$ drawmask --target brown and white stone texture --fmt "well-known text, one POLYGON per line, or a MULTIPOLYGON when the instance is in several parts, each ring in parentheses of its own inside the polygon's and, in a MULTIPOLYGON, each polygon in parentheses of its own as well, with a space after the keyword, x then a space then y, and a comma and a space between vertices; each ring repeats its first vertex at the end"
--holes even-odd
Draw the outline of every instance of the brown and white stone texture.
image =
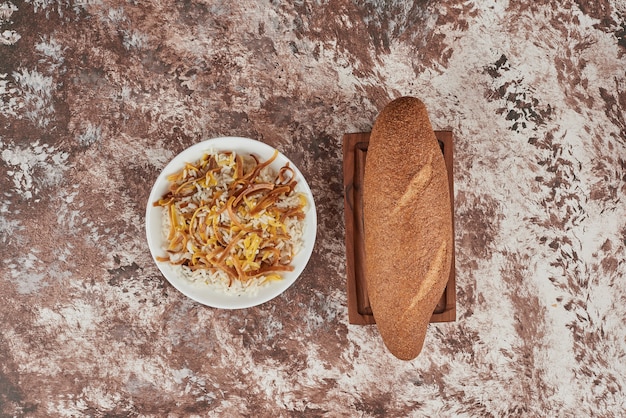
POLYGON ((281 416, 358 417, 487 416, 622 417, 626 407, 626 3, 622 0, 508 1, 252 1, 0 0, 0 415, 21 417, 176 416, 276 417, 281 416), (431 324, 422 355, 410 362, 399 361, 387 353, 375 327, 347 324, 341 140, 343 133, 369 131, 380 108, 399 95, 415 95, 427 103, 434 128, 454 131, 457 322, 431 324), (150 188, 162 168, 176 153, 206 138, 226 135, 254 137, 280 149, 300 167, 313 190, 319 214, 318 239, 312 260, 299 280, 282 296, 255 308, 228 312, 202 306, 179 293, 162 277, 149 254, 144 232, 144 213, 150 188))

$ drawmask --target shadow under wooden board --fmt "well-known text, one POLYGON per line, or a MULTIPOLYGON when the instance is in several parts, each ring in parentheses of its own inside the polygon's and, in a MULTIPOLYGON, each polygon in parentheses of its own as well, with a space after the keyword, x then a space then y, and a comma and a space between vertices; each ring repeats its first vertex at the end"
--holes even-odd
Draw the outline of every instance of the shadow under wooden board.
MULTIPOLYGON (((343 136, 344 205, 346 229, 346 251, 347 293, 349 324, 365 325, 376 324, 369 301, 364 273, 364 262, 365 258, 362 204, 362 184, 370 133, 348 133, 343 136)), ((452 266, 447 284, 442 296, 434 310, 430 322, 451 322, 456 320, 455 262, 453 246, 452 266)), ((452 208, 452 215, 454 220, 453 160, 453 137, 451 131, 434 131, 438 140, 443 153, 447 169, 452 208)))

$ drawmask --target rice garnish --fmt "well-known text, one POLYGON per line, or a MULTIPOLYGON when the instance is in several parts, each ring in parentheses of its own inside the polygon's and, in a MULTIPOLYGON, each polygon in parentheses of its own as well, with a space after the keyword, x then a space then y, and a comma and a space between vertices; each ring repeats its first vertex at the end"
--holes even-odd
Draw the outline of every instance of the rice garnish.
POLYGON ((192 282, 205 284, 217 290, 232 294, 255 294, 262 285, 282 279, 282 274, 295 269, 291 262, 302 246, 303 224, 307 200, 304 194, 295 190, 297 183, 294 170, 287 164, 275 172, 269 165, 277 158, 277 150, 269 160, 261 161, 255 156, 227 152, 206 152, 201 159, 193 163, 186 163, 182 170, 166 178, 170 183, 168 191, 154 205, 163 207, 162 226, 166 257, 157 257, 157 261, 169 263, 183 277, 192 282))

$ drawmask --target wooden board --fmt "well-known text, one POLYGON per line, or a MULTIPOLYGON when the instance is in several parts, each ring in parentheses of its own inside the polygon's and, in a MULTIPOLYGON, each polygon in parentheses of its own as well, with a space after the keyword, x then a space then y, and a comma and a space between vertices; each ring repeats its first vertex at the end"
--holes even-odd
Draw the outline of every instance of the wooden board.
MULTIPOLYGON (((365 256, 363 236, 362 183, 370 133, 347 133, 343 137, 344 203, 346 231, 346 253, 347 291, 349 323, 360 325, 376 324, 370 305, 364 275, 364 264, 365 256)), ((452 266, 448 282, 443 294, 433 313, 430 322, 451 322, 456 320, 455 260, 453 247, 452 266)), ((447 168, 452 208, 452 215, 454 219, 453 160, 453 137, 451 131, 434 131, 441 146, 447 168)))

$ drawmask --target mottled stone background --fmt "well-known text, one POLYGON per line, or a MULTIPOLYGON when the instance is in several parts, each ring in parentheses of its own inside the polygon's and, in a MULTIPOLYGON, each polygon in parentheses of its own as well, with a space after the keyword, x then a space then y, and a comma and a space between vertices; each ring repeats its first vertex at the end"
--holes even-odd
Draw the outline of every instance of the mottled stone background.
POLYGON ((96 416, 392 416, 623 416, 626 406, 626 8, 625 0, 505 1, 351 1, 81 0, 1 0, 0 11, 0 416, 67 417, 96 416), (399 95, 416 95, 428 105, 434 128, 454 130, 458 320, 453 323, 431 325, 423 354, 408 363, 387 354, 375 328, 347 325, 341 139, 345 132, 368 131, 381 107, 399 95), (319 211, 318 239, 311 263, 297 283, 279 298, 261 306, 236 312, 206 308, 184 297, 163 279, 150 256, 144 236, 144 210, 151 185, 164 165, 178 152, 203 139, 223 135, 247 136, 268 142, 294 160, 310 181, 319 211))

